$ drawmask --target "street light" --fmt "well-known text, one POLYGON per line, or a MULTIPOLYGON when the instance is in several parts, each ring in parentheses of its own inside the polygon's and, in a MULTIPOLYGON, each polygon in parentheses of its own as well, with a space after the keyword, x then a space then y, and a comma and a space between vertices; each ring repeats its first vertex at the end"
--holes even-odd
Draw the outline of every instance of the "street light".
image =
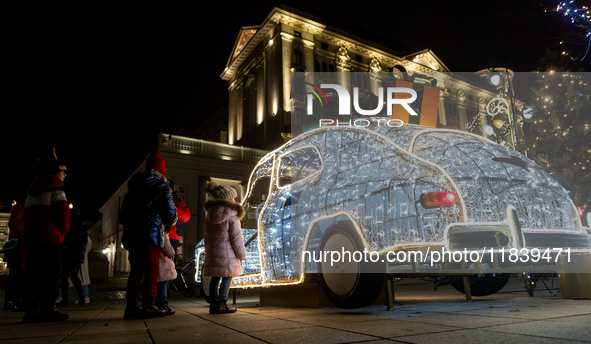
POLYGON ((497 87, 499 84, 501 80, 501 76, 498 72, 494 71, 493 71, 490 76, 489 80, 491 84, 495 87, 497 87))

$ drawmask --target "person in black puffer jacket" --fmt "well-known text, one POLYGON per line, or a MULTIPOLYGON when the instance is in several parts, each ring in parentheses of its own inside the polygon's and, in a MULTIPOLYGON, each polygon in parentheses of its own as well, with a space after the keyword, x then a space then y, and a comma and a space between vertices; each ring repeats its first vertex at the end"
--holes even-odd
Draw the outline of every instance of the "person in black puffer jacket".
POLYGON ((122 244, 129 252, 129 260, 131 269, 127 286, 127 307, 125 311, 124 319, 136 319, 140 318, 165 316, 154 304, 157 293, 157 284, 159 272, 159 260, 163 244, 164 226, 174 226, 177 220, 175 207, 170 189, 166 183, 164 175, 166 171, 165 163, 158 149, 153 149, 146 161, 146 171, 133 174, 128 183, 128 193, 123 201, 118 221, 124 226, 123 231, 122 244), (139 308, 137 301, 140 296, 140 289, 142 278, 144 279, 144 287, 142 299, 142 309, 139 308))
POLYGON ((78 275, 80 271, 80 267, 84 263, 87 243, 88 239, 86 226, 83 221, 78 208, 74 208, 70 210, 70 231, 66 234, 64 242, 61 246, 62 252, 62 261, 63 267, 61 277, 61 285, 62 299, 57 305, 69 305, 68 291, 69 287, 68 279, 71 280, 78 297, 78 305, 84 305, 84 297, 82 289, 82 283, 78 275))

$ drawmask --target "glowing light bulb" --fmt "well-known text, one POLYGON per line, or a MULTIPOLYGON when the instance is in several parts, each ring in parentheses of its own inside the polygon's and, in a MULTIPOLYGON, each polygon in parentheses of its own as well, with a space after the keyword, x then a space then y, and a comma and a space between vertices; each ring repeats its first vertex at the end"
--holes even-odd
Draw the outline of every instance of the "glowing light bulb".
POLYGON ((501 75, 497 72, 493 72, 492 74, 491 72, 490 80, 489 78, 491 84, 496 87, 497 86, 498 86, 501 80, 501 75))

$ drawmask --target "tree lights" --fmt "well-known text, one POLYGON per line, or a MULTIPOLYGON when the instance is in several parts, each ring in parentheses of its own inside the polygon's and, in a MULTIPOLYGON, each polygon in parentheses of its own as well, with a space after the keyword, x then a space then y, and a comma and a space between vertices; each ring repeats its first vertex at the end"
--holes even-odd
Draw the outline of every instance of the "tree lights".
POLYGON ((589 172, 591 155, 591 139, 589 130, 591 106, 589 99, 591 94, 590 79, 583 73, 555 73, 539 73, 535 86, 531 87, 531 100, 529 105, 531 116, 525 117, 524 124, 525 133, 524 142, 519 148, 527 151, 529 157, 537 161, 549 172, 560 178, 568 188, 571 196, 577 205, 587 209, 591 206, 591 176, 589 172))

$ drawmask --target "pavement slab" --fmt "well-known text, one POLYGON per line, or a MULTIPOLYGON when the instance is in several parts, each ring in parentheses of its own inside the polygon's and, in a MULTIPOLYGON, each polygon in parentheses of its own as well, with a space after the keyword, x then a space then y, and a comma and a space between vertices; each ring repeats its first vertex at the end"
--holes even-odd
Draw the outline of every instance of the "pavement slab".
POLYGON ((252 332, 253 337, 257 338, 269 343, 328 343, 347 343, 365 341, 376 339, 385 339, 375 336, 370 336, 359 333, 344 331, 329 328, 314 326, 316 327, 308 327, 301 329, 284 329, 269 331, 252 332))
POLYGON ((523 334, 529 335, 535 337, 540 337, 558 339, 566 339, 576 341, 591 341, 591 327, 589 323, 585 323, 577 322, 573 323, 549 321, 543 320, 545 321, 534 321, 516 324, 512 324, 489 327, 486 331, 502 332, 506 333, 523 334))
POLYGON ((380 320, 332 325, 331 328, 342 330, 346 330, 384 338, 406 336, 410 334, 423 334, 435 332, 442 332, 457 329, 457 327, 444 326, 438 325, 420 323, 399 321, 397 320, 389 319, 387 320, 380 320))
POLYGON ((484 344, 512 343, 527 344, 545 344, 549 343, 554 344, 581 343, 590 343, 588 342, 579 342, 568 339, 562 339, 550 338, 520 334, 492 332, 472 329, 466 330, 459 330, 414 336, 401 337, 393 338, 406 343, 429 344, 435 343, 440 344, 475 343, 484 344))

